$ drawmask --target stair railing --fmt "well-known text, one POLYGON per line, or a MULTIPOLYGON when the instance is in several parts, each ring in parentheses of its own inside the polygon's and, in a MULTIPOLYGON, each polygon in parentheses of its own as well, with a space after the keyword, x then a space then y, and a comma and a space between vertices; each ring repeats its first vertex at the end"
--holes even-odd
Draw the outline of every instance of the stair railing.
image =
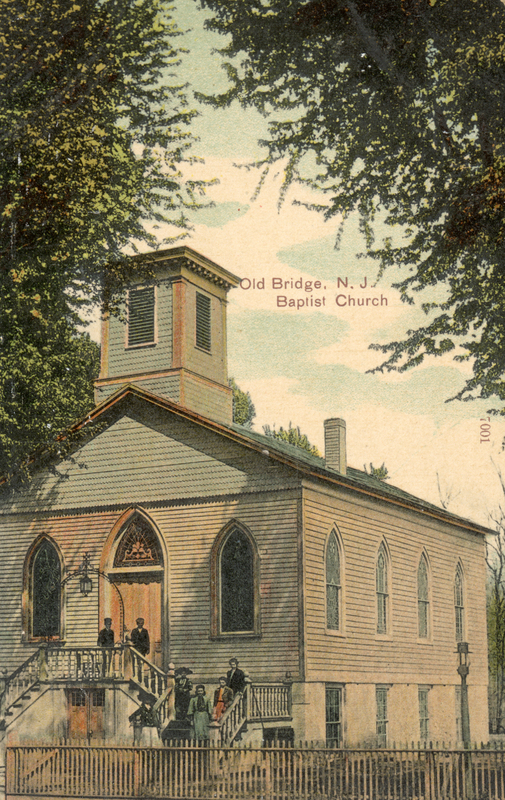
POLYGON ((13 709, 25 694, 35 687, 39 683, 40 665, 40 653, 38 649, 6 679, 6 686, 4 695, 2 699, 2 717, 6 714, 11 714, 13 709))
POLYGON ((250 713, 249 706, 249 695, 247 684, 243 693, 237 693, 234 698, 231 704, 224 712, 219 721, 220 729, 220 741, 222 745, 231 745, 234 740, 246 723, 250 713))
POLYGON ((133 646, 129 645, 127 648, 130 656, 131 666, 131 678, 137 685, 148 693, 153 695, 157 700, 167 690, 168 684, 167 674, 157 667, 137 651, 133 646))

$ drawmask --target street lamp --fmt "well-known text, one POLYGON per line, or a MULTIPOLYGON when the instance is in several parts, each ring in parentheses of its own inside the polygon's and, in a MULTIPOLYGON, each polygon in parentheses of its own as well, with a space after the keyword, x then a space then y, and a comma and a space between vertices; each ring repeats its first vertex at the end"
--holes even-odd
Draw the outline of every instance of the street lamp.
POLYGON ((470 744, 470 724, 468 700, 468 695, 467 678, 469 671, 469 643, 461 641, 457 643, 457 651, 459 658, 459 664, 457 670, 461 679, 461 730, 463 742, 466 747, 470 744))

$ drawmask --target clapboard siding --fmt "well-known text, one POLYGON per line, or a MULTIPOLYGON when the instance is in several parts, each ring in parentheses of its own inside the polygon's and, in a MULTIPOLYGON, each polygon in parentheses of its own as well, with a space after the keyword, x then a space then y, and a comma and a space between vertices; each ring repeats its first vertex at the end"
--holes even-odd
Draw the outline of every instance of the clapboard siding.
POLYGON ((241 446, 215 433, 206 432, 198 426, 173 417, 164 422, 155 412, 143 417, 132 411, 84 445, 73 456, 57 466, 56 471, 42 470, 36 475, 27 490, 5 498, 1 505, 0 512, 37 510, 43 506, 57 510, 152 502, 182 498, 220 495, 296 486, 298 481, 295 473, 256 453, 246 454, 241 446))
POLYGON ((224 670, 231 655, 235 655, 254 678, 268 679, 275 669, 281 677, 288 669, 298 674, 298 614, 297 593, 298 571, 297 546, 297 493, 280 493, 275 498, 267 495, 250 498, 246 496, 232 502, 193 507, 158 510, 152 515, 160 529, 166 532, 170 563, 169 580, 170 656, 174 662, 188 664, 203 680, 214 680, 224 670), (260 560, 261 638, 253 640, 235 636, 210 640, 210 552, 217 535, 232 518, 238 520, 250 530, 258 547, 260 560))
POLYGON ((185 335, 185 366, 190 370, 227 386, 225 338, 224 333, 224 319, 222 302, 225 298, 221 289, 207 285, 203 285, 203 292, 200 286, 195 286, 192 281, 187 283, 185 295, 186 316, 185 335), (210 299, 211 323, 211 348, 209 352, 196 347, 196 296, 197 290, 210 299), (215 295, 211 289, 215 290, 219 296, 215 295))
POLYGON ((343 491, 332 497, 313 488, 304 490, 305 605, 305 632, 308 676, 326 674, 326 680, 353 675, 355 680, 368 680, 371 673, 389 680, 410 674, 412 680, 457 683, 454 608, 454 577, 458 559, 463 564, 465 579, 466 638, 474 651, 471 681, 486 682, 485 581, 484 541, 482 537, 409 510, 384 505, 364 496, 360 497, 343 491), (325 632, 325 590, 324 551, 327 537, 335 524, 343 540, 345 571, 345 591, 344 627, 342 636, 325 632), (377 550, 384 537, 390 556, 391 636, 387 639, 376 635, 375 567, 377 550), (430 608, 431 636, 427 642, 418 640, 417 595, 417 568, 422 551, 427 553, 430 570, 430 608))
POLYGON ((232 420, 233 412, 232 408, 233 402, 232 390, 227 387, 216 384, 211 384, 207 381, 198 377, 197 375, 185 373, 182 379, 182 388, 185 406, 192 409, 197 409, 198 413, 217 421, 221 421, 226 423, 232 420))
MULTIPOLYGON (((135 378, 135 384, 145 390, 159 396, 168 398, 177 403, 180 403, 180 379, 179 374, 175 374, 162 377, 154 377, 142 379, 135 378)), ((97 402, 100 403, 120 388, 123 384, 132 382, 133 378, 127 377, 124 380, 96 387, 96 392, 97 402)))
MULTIPOLYGON (((0 555, 3 566, 0 582, 0 600, 2 612, 6 614, 6 620, 0 630, 0 651, 2 655, 2 665, 11 671, 21 664, 38 646, 29 642, 23 634, 22 600, 24 569, 26 557, 34 542, 43 534, 51 538, 57 545, 63 557, 62 580, 79 567, 84 552, 90 552, 92 561, 96 565, 104 542, 117 515, 95 514, 82 517, 48 518, 31 520, 26 517, 4 519, 1 524, 0 555)), ((98 616, 97 593, 93 592, 87 599, 78 593, 78 581, 71 579, 64 589, 63 638, 70 645, 95 645, 98 631, 98 616)))
POLYGON ((105 373, 101 377, 129 375, 155 370, 171 369, 172 363, 172 283, 168 281, 161 281, 156 288, 156 323, 157 333, 156 344, 132 348, 126 348, 127 334, 127 323, 115 316, 109 318, 108 364, 105 373))
MULTIPOLYGON (((264 679, 284 676, 286 669, 297 675, 299 666, 297 585, 298 579, 297 535, 297 492, 284 492, 271 495, 245 496, 234 500, 158 509, 150 515, 165 540, 168 557, 166 602, 168 606, 170 657, 176 664, 187 664, 202 679, 213 681, 224 670, 231 655, 235 655, 254 677, 264 679), (250 530, 258 547, 260 563, 260 598, 261 636, 252 640, 246 637, 234 636, 216 640, 210 639, 210 553, 217 535, 232 519, 238 520, 250 530)), ((92 566, 98 567, 110 533, 120 516, 119 512, 43 518, 30 522, 28 516, 7 518, 2 524, 1 554, 10 569, 2 573, 1 596, 2 608, 9 608, 9 624, 0 631, 0 650, 7 655, 6 666, 11 671, 33 652, 34 646, 21 641, 21 598, 24 562, 31 545, 43 533, 53 538, 64 557, 63 578, 80 567, 83 552, 89 552, 92 566)), ((64 593, 64 639, 69 646, 94 646, 100 626, 97 585, 103 580, 92 574, 95 589, 86 599, 79 594, 77 580, 69 580, 64 593)))

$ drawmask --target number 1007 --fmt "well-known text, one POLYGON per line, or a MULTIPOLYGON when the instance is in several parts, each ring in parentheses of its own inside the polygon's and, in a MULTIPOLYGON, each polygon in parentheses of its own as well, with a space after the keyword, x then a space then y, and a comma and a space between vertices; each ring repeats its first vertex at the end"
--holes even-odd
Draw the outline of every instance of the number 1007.
POLYGON ((485 418, 480 418, 480 443, 489 442, 490 440, 490 432, 491 428, 489 422, 490 418, 489 417, 485 418))

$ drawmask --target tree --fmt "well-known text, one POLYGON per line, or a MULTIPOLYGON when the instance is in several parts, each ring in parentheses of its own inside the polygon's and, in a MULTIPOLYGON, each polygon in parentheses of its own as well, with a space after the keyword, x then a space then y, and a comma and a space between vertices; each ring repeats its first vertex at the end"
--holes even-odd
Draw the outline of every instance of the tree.
POLYGON ((487 545, 488 588, 487 605, 488 636, 489 680, 489 699, 490 731, 494 733, 503 733, 505 729, 505 514, 501 512, 499 517, 495 520, 497 533, 493 540, 489 539, 487 545))
POLYGON ((389 475, 388 470, 384 463, 384 461, 380 467, 374 467, 370 461, 370 470, 367 469, 366 465, 364 465, 364 471, 371 476, 379 480, 384 481, 388 480, 390 476, 389 475))
POLYGON ((229 379, 229 384, 233 392, 233 422, 248 428, 252 428, 253 420, 256 414, 254 405, 249 392, 243 392, 238 386, 233 377, 229 379))
POLYGON ((299 427, 293 427, 290 421, 287 431, 281 425, 278 431, 274 427, 272 428, 268 425, 263 425, 263 430, 265 435, 287 443, 306 451, 312 455, 317 456, 321 455, 316 446, 312 445, 305 434, 302 434, 299 427))
MULTIPOLYGON (((0 31, 0 384, 0 472, 14 472, 34 446, 46 444, 60 428, 86 411, 92 403, 88 383, 95 369, 93 345, 80 332, 83 304, 103 300, 105 310, 114 309, 129 271, 125 248, 136 251, 141 244, 155 245, 155 235, 145 227, 167 223, 174 232, 185 230, 184 207, 195 207, 202 185, 183 179, 180 167, 193 143, 187 128, 192 118, 183 89, 171 75, 179 60, 172 38, 178 33, 168 14, 165 0, 1 0, 0 31)), ((148 257, 142 267, 149 273, 148 257)))
POLYGON ((368 250, 379 262, 379 275, 390 266, 402 268, 397 284, 403 300, 410 303, 417 292, 424 292, 427 324, 406 334, 404 339, 375 347, 389 355, 381 369, 405 369, 419 364, 426 356, 452 353, 456 360, 470 360, 474 372, 456 398, 505 396, 505 260, 505 8, 501 0, 301 0, 252 0, 224 4, 218 0, 201 0, 214 13, 207 26, 229 37, 222 50, 231 88, 211 101, 222 107, 237 99, 271 117, 264 169, 279 158, 287 158, 284 188, 297 181, 322 189, 327 199, 319 207, 327 217, 359 211, 368 250), (381 220, 403 232, 374 244, 373 225, 380 211, 381 220))

